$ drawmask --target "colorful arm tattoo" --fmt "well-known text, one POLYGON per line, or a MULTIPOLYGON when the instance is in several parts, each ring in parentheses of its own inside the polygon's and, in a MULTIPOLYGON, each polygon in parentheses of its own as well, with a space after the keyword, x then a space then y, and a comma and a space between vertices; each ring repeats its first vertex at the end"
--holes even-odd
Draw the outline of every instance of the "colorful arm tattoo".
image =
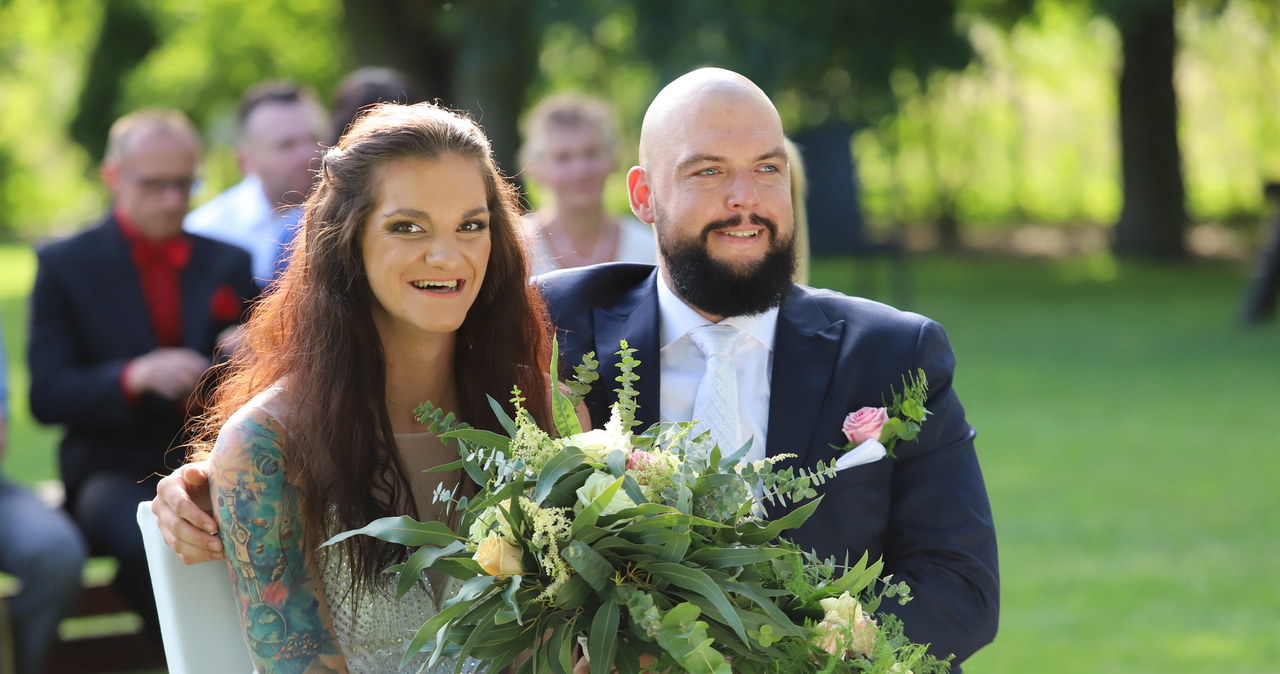
POLYGON ((211 460, 211 484, 214 508, 230 569, 234 594, 242 613, 242 625, 257 671, 263 674, 346 672, 345 661, 331 627, 326 623, 322 586, 304 548, 303 525, 299 520, 301 494, 297 485, 290 482, 283 467, 279 424, 262 410, 250 409, 236 416, 221 430, 211 460))

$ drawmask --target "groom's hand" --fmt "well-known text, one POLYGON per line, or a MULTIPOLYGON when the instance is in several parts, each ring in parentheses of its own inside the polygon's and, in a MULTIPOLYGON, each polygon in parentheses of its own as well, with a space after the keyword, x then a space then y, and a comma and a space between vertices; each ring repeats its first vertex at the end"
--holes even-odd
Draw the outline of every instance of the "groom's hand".
POLYGON ((151 504, 165 541, 178 555, 185 564, 194 564, 207 561, 224 559, 222 542, 217 535, 217 524, 213 517, 208 484, 207 462, 198 462, 184 465, 158 483, 156 497, 151 504))

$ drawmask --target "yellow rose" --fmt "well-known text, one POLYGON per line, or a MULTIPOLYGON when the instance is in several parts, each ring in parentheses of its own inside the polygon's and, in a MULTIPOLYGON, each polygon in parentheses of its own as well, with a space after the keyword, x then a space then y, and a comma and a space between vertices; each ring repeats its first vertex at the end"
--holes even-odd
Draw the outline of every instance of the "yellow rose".
POLYGON ((490 535, 480 542, 473 558, 487 574, 494 576, 508 576, 525 574, 521 562, 522 552, 520 548, 508 542, 499 535, 490 535))

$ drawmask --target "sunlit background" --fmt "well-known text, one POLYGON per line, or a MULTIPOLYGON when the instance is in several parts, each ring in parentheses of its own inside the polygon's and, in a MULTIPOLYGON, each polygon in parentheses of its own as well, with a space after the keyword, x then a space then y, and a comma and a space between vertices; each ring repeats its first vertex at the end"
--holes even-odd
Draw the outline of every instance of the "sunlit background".
MULTIPOLYGON (((570 88, 603 97, 617 110, 624 167, 633 163, 640 116, 658 87, 693 66, 718 65, 744 72, 769 92, 801 147, 832 149, 807 164, 814 190, 835 190, 837 207, 809 213, 815 242, 812 283, 888 301, 937 318, 948 328, 960 361, 956 384, 976 427, 1000 535, 1004 592, 1001 635, 965 666, 965 672, 1272 672, 1280 670, 1280 510, 1273 483, 1280 479, 1280 332, 1271 320, 1244 321, 1248 294, 1275 227, 1263 186, 1280 178, 1280 6, 1271 0, 840 0, 711 2, 588 0, 367 1, 357 0, 0 0, 0 239, 0 298, 14 394, 6 472, 29 484, 56 478, 56 429, 36 427, 25 407, 25 304, 35 267, 29 247, 43 238, 75 232, 108 206, 95 172, 110 122, 134 108, 156 105, 179 107, 195 120, 208 145, 196 204, 236 182, 234 113, 242 91, 263 78, 287 78, 311 85, 327 102, 341 76, 362 65, 395 66, 416 79, 428 97, 474 114, 494 140, 503 168, 517 177, 518 120, 541 95, 570 88)), ((621 171, 607 191, 616 211, 627 209, 621 171)))

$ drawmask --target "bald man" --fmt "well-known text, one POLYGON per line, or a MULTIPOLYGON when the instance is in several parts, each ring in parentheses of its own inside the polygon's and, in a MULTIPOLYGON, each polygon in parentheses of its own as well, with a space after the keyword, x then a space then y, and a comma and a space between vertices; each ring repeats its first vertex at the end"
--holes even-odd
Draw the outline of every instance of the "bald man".
MULTIPOLYGON (((674 81, 659 93, 643 118, 639 164, 628 173, 629 200, 637 217, 655 227, 659 250, 659 265, 609 264, 557 272, 538 278, 560 336, 563 362, 577 363, 585 352, 595 351, 603 374, 614 371, 620 338, 638 350, 640 422, 684 421, 703 416, 708 404, 729 410, 708 426, 723 447, 753 440, 748 460, 781 453, 799 455, 783 465, 809 466, 836 458, 832 445, 843 445, 842 421, 850 411, 880 404, 907 374, 923 367, 930 385, 927 407, 932 413, 917 441, 898 444, 896 455, 849 467, 823 486, 821 507, 792 538, 823 556, 884 558, 886 572, 911 586, 915 600, 904 606, 881 606, 901 617, 912 640, 929 643, 934 654, 963 660, 994 638, 998 617, 998 579, 996 545, 988 499, 973 444, 974 433, 952 388, 954 357, 942 328, 928 319, 870 301, 793 284, 795 229, 782 125, 773 104, 759 88, 741 75, 720 69, 699 69, 674 81), (732 374, 708 366, 706 330, 728 336, 732 374)), ((188 560, 208 559, 217 542, 196 528, 212 531, 215 523, 188 498, 188 484, 177 477, 162 481, 157 510, 167 537, 188 560)), ((607 419, 612 387, 600 386, 585 400, 594 421, 607 419)), ((199 469, 184 472, 192 484, 204 481, 199 469)))
MULTIPOLYGON (((239 323, 247 301, 256 295, 248 254, 236 247, 182 232, 182 226, 199 155, 199 141, 188 120, 178 111, 150 109, 127 115, 112 126, 101 174, 114 202, 111 212, 89 230, 38 250, 38 269, 33 291, 28 353, 31 377, 30 402, 32 412, 42 423, 64 426, 58 461, 66 492, 65 507, 82 530, 93 554, 115 556, 120 564, 115 581, 156 637, 155 608, 136 516, 137 502, 149 499, 153 488, 146 478, 166 470, 166 453, 186 442, 181 433, 190 409, 189 398, 211 362, 219 334, 239 323)), ((170 466, 181 461, 181 450, 168 457, 170 466)))
MULTIPOLYGON (((973 443, 975 434, 951 385, 955 359, 942 328, 931 320, 877 303, 791 283, 797 259, 789 173, 781 121, 768 96, 743 76, 720 69, 700 69, 677 79, 659 93, 644 116, 639 162, 628 174, 629 197, 636 216, 654 226, 660 250, 658 266, 617 264, 560 272, 540 278, 568 363, 593 350, 599 355, 601 373, 614 371, 619 338, 638 350, 641 422, 678 421, 699 417, 699 388, 711 380, 707 360, 695 336, 705 325, 730 326, 737 336, 730 351, 735 375, 737 429, 728 428, 719 444, 736 447, 750 437, 753 443, 747 460, 791 452, 799 457, 782 465, 809 466, 834 459, 845 415, 863 406, 880 406, 907 373, 923 367, 929 381, 928 418, 917 441, 897 445, 895 455, 845 469, 819 490, 824 499, 813 517, 791 535, 798 544, 841 560, 883 556, 886 573, 911 586, 914 602, 880 607, 903 618, 907 635, 941 657, 952 654, 961 662, 995 637, 998 618, 997 550, 989 503, 973 443)), ((593 419, 606 419, 611 387, 601 386, 586 401, 593 419)))

